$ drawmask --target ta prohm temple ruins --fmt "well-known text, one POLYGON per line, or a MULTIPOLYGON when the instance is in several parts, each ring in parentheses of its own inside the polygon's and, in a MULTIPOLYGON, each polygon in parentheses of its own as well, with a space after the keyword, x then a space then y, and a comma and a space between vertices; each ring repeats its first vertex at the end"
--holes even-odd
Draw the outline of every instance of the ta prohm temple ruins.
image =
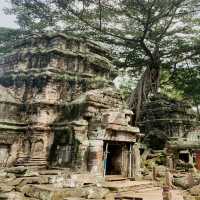
MULTIPOLYGON (((187 188, 191 185, 195 187, 195 181, 199 181, 198 176, 198 170, 200 170, 200 135, 199 122, 189 103, 171 99, 161 93, 150 97, 143 107, 142 113, 136 127, 131 125, 131 119, 134 114, 128 107, 119 90, 115 88, 113 81, 118 74, 113 64, 109 51, 96 43, 86 39, 69 36, 61 33, 51 34, 34 35, 22 41, 19 41, 11 53, 2 57, 0 61, 0 164, 1 168, 0 199, 24 200, 29 199, 34 200, 99 199, 166 200, 173 200, 163 195, 176 187, 173 195, 177 195, 174 200, 183 200, 183 196, 177 188, 187 188), (154 191, 156 196, 149 197, 149 191, 154 191)), ((185 195, 188 199, 196 200, 194 192, 185 195)))
POLYGON ((112 79, 116 74, 107 52, 92 42, 75 38, 71 38, 61 34, 49 36, 45 35, 39 37, 27 39, 21 43, 13 54, 5 57, 1 61, 1 117, 2 115, 0 140, 1 146, 1 166, 45 166, 49 165, 67 167, 82 171, 89 171, 93 173, 101 175, 108 174, 122 174, 126 176, 136 176, 139 172, 135 164, 138 165, 140 159, 138 153, 138 147, 137 142, 140 137, 139 129, 129 125, 130 118, 133 113, 125 107, 120 96, 115 90, 112 83, 112 79), (118 152, 113 152, 117 146, 118 152), (108 157, 107 151, 111 151, 108 157))

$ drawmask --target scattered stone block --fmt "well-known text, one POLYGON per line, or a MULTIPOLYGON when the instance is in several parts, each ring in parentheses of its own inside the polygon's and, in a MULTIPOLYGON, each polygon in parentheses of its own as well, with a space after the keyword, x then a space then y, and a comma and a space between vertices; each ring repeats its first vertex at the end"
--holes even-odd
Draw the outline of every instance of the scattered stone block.
POLYGON ((88 193, 88 194, 87 198, 90 199, 104 199, 105 197, 109 192, 109 190, 105 188, 95 187, 89 187, 87 191, 88 193))
POLYGON ((0 194, 2 192, 3 193, 12 191, 14 188, 13 186, 10 186, 3 183, 0 183, 0 194))
POLYGON ((87 173, 85 174, 73 174, 70 176, 73 180, 81 185, 85 185, 92 184, 102 183, 104 180, 104 178, 99 176, 87 173))
POLYGON ((28 169, 23 176, 26 177, 38 177, 39 176, 39 172, 38 171, 34 171, 30 169, 28 169))
POLYGON ((24 174, 27 170, 27 168, 23 166, 17 166, 19 167, 15 167, 7 168, 5 171, 8 173, 20 174, 24 174))
POLYGON ((192 188, 190 187, 194 186, 194 181, 193 183, 192 178, 190 174, 187 174, 187 175, 180 177, 178 177, 174 178, 174 185, 182 188, 185 189, 192 188))
POLYGON ((0 199, 3 200, 24 200, 24 195, 22 193, 16 192, 12 191, 14 192, 4 193, 0 193, 0 199))
POLYGON ((197 186, 193 186, 189 191, 191 195, 196 196, 200 195, 200 185, 195 185, 197 186))
POLYGON ((61 175, 61 170, 42 170, 38 172, 40 175, 61 175))
POLYGON ((25 195, 33 198, 37 198, 41 200, 63 200, 64 198, 71 197, 80 197, 80 198, 88 196, 87 195, 87 191, 81 188, 72 188, 68 189, 56 188, 54 186, 50 185, 29 185, 26 189, 25 195))

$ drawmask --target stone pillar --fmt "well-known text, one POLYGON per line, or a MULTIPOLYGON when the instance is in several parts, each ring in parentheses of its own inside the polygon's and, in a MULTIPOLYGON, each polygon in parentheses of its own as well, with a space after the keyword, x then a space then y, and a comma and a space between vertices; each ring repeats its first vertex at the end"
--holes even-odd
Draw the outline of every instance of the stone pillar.
POLYGON ((88 146, 89 146, 88 142, 89 144, 88 140, 85 140, 84 142, 83 140, 79 147, 79 153, 81 161, 81 164, 80 169, 82 172, 86 172, 87 170, 87 162, 88 146))
POLYGON ((165 185, 171 189, 172 189, 173 185, 173 176, 167 168, 165 175, 165 185))
POLYGON ((90 140, 89 143, 89 147, 88 164, 88 170, 93 174, 98 175, 102 175, 103 177, 103 141, 101 140, 90 140))
POLYGON ((166 163, 168 168, 169 168, 170 171, 174 169, 173 156, 171 155, 167 155, 166 162, 168 163, 166 163))
POLYGON ((141 160, 140 155, 139 144, 137 143, 136 142, 133 146, 133 153, 134 161, 133 172, 135 179, 137 179, 141 177, 141 172, 140 168, 141 160))
POLYGON ((87 135, 88 131, 88 122, 86 120, 80 119, 81 120, 71 122, 73 126, 72 129, 73 131, 75 136, 75 140, 79 142, 78 153, 78 160, 76 160, 76 168, 77 166, 82 172, 86 172, 87 170, 87 158, 89 143, 87 135), (78 163, 78 166, 77 165, 78 163))
POLYGON ((28 160, 31 153, 31 146, 30 139, 27 137, 21 137, 20 139, 19 146, 19 150, 17 154, 16 165, 21 165, 19 164, 26 162, 24 161, 28 160))
POLYGON ((31 152, 30 157, 27 164, 29 165, 40 166, 47 166, 48 164, 49 148, 49 136, 50 131, 51 131, 49 127, 32 127, 32 131, 33 135, 31 137, 31 152))
POLYGON ((189 165, 190 163, 193 167, 194 166, 193 157, 193 156, 192 152, 189 152, 189 165))

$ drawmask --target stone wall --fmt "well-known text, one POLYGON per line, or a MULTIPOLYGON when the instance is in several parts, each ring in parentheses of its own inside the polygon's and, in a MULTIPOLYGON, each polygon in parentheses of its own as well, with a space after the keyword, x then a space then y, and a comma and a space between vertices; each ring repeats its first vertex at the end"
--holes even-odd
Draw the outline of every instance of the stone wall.
POLYGON ((103 174, 103 148, 104 140, 135 143, 138 139, 139 129, 130 126, 129 123, 132 112, 127 110, 120 95, 113 86, 112 80, 116 73, 112 64, 112 59, 107 51, 95 43, 84 39, 79 39, 61 34, 45 34, 28 38, 18 43, 12 53, 1 58, 0 64, 0 153, 3 159, 0 160, 2 166, 18 165, 67 167, 76 170, 85 171, 89 170, 94 173, 103 174))
POLYGON ((8 156, 2 165, 11 165, 13 162, 19 165, 23 164, 34 165, 42 165, 47 164, 47 157, 53 143, 56 123, 64 119, 69 120, 69 118, 76 118, 79 112, 75 107, 70 104, 77 97, 89 90, 100 87, 111 85, 110 77, 114 76, 115 72, 113 71, 111 62, 107 52, 96 44, 82 39, 72 38, 62 34, 43 35, 29 38, 18 43, 13 53, 2 57, 0 61, 0 119, 0 128, 1 144, 7 145, 8 150, 2 147, 2 151, 8 151, 5 156, 8 156), (11 141, 6 143, 3 137, 7 138, 12 137, 11 141), (71 108, 75 108, 74 112, 71 108))
POLYGON ((145 142, 149 144, 151 148, 156 149, 164 149, 166 142, 170 140, 170 138, 184 138, 191 137, 191 133, 196 131, 193 131, 199 127, 199 123, 197 119, 196 115, 192 109, 191 105, 189 103, 168 98, 168 97, 164 95, 159 94, 156 96, 151 97, 149 101, 145 104, 139 124, 142 133, 145 133, 146 137, 146 141, 145 142))

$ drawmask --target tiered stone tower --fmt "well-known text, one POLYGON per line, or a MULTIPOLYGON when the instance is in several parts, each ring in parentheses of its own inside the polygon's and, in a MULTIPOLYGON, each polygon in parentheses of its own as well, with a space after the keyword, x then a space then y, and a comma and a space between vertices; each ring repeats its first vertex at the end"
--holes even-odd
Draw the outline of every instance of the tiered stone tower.
POLYGON ((167 160, 169 167, 175 169, 179 169, 181 168, 196 165, 197 168, 200 169, 200 136, 199 121, 196 114, 189 103, 172 99, 164 95, 159 94, 150 98, 150 101, 145 104, 141 119, 140 126, 142 132, 145 133, 145 141, 152 149, 161 150, 166 150, 167 160))
MULTIPOLYGON (((139 129, 129 125, 129 120, 132 112, 124 108, 121 97, 113 87, 112 80, 116 75, 108 52, 97 44, 87 40, 67 36, 63 34, 56 34, 35 36, 20 42, 13 53, 2 58, 0 62, 0 152, 0 164, 3 166, 15 165, 36 166, 42 166, 53 165, 78 169, 84 171, 90 170, 96 173, 108 173, 104 165, 107 160, 107 151, 111 141, 122 148, 118 156, 119 157, 126 152, 125 161, 120 160, 119 169, 123 164, 124 169, 122 173, 133 176, 139 173, 138 167, 139 159, 134 157, 133 152, 139 153, 135 145, 139 137, 139 129), (133 157, 127 155, 128 149, 133 157), (128 170, 128 165, 133 167, 128 170)), ((109 162, 115 162, 110 158, 109 162)))
POLYGON ((165 95, 157 94, 157 96, 151 96, 150 101, 145 104, 141 119, 140 126, 142 131, 146 136, 151 146, 151 148, 157 148, 164 149, 166 142, 174 138, 187 138, 189 133, 196 127, 198 126, 198 121, 196 115, 194 111, 193 112, 190 104, 188 103, 171 99, 165 95))

